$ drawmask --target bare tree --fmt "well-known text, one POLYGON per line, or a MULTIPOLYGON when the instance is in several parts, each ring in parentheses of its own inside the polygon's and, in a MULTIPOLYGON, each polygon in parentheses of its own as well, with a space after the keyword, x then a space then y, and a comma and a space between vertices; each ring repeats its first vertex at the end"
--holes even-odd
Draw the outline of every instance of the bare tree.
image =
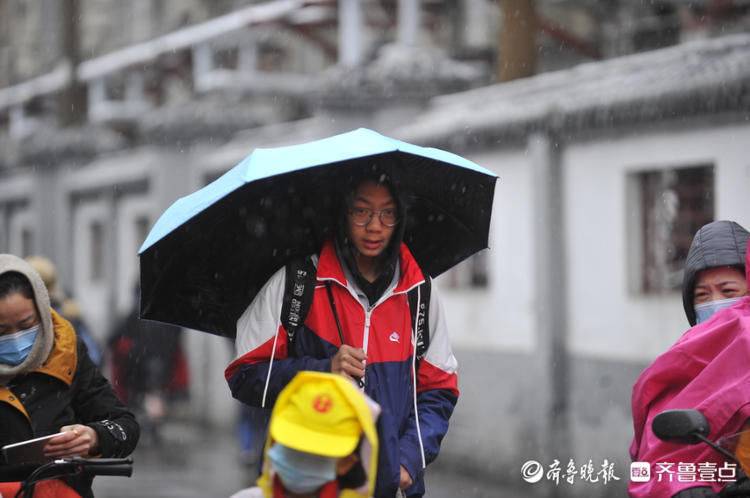
POLYGON ((502 82, 535 75, 537 50, 536 39, 537 27, 536 4, 535 0, 497 0, 500 7, 502 17, 498 42, 498 57, 497 80, 502 82))
POLYGON ((61 0, 61 37, 62 57, 70 62, 72 70, 72 75, 69 85, 59 93, 59 112, 60 126, 68 126, 86 121, 87 111, 86 88, 78 79, 75 70, 80 60, 80 8, 81 0, 61 0))
POLYGON ((10 36, 8 32, 8 26, 7 11, 9 10, 6 4, 3 0, 0 0, 0 88, 9 86, 11 79, 10 73, 9 50, 10 43, 9 42, 10 36))

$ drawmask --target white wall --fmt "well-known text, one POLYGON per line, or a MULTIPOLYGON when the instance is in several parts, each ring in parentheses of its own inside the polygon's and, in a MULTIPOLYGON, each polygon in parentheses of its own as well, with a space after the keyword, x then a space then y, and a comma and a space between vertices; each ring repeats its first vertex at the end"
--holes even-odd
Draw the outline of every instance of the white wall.
POLYGON ((118 317, 125 314, 133 307, 134 287, 140 276, 137 252, 143 241, 137 232, 137 222, 139 218, 147 218, 152 225, 154 221, 152 214, 154 201, 149 195, 137 195, 122 200, 118 203, 116 219, 117 241, 117 266, 115 270, 115 280, 117 289, 115 306, 118 317))
POLYGON ((3 251, 23 257, 27 256, 21 253, 22 246, 21 234, 24 229, 31 229, 36 232, 33 225, 32 213, 35 207, 32 200, 35 187, 31 175, 17 175, 4 178, 0 184, 0 221, 0 243, 3 251))
POLYGON ((635 172, 700 164, 715 164, 715 210, 717 219, 728 218, 750 228, 750 164, 744 144, 750 143, 750 126, 731 126, 687 131, 651 132, 647 135, 633 135, 601 141, 571 145, 564 154, 565 180, 565 214, 568 225, 567 240, 569 314, 569 350, 574 353, 624 360, 649 361, 667 349, 688 328, 679 292, 659 296, 630 293, 627 272, 640 270, 628 267, 629 251, 638 250, 627 238, 638 235, 628 231, 631 203, 627 197, 627 174, 635 172))
POLYGON ((24 254, 24 250, 32 253, 36 252, 38 244, 38 237, 37 228, 34 223, 33 213, 29 207, 25 209, 13 211, 9 221, 9 252, 24 257, 29 254, 24 254), (24 243, 24 233, 31 235, 29 241, 31 247, 23 247, 24 243))
MULTIPOLYGON (((101 279, 96 281, 91 279, 92 245, 92 224, 99 223, 106 231, 110 218, 109 203, 105 200, 95 200, 79 204, 73 208, 73 230, 73 293, 78 300, 85 318, 99 340, 103 339, 103 331, 108 330, 109 322, 111 318, 108 313, 110 295, 107 274, 101 279)), ((112 269, 106 268, 107 260, 103 261, 106 273, 112 269)))
POLYGON ((136 240, 135 217, 148 213, 160 196, 160 192, 155 189, 127 190, 143 182, 154 183, 151 179, 159 170, 167 155, 162 151, 149 147, 102 157, 90 163, 85 167, 73 170, 65 176, 59 187, 68 194, 62 197, 71 205, 61 207, 69 210, 73 215, 72 232, 73 293, 79 302, 84 318, 88 320, 97 339, 104 342, 112 322, 129 310, 133 302, 133 279, 137 274, 137 249, 140 242, 136 240), (105 277, 101 282, 91 282, 89 276, 91 265, 91 236, 90 225, 95 221, 101 223, 105 231, 103 262, 105 277))
POLYGON ((191 413, 199 420, 215 427, 232 427, 237 420, 239 405, 237 401, 232 398, 230 390, 224 377, 224 370, 234 358, 234 341, 202 332, 191 330, 184 330, 183 336, 190 372, 191 413))
POLYGON ((452 342, 454 347, 472 350, 530 352, 537 341, 533 328, 534 290, 531 189, 532 181, 528 156, 521 150, 468 155, 469 159, 497 174, 499 178, 496 185, 491 224, 488 259, 489 285, 487 289, 449 289, 437 279, 446 303, 446 313, 452 342))
POLYGON ((532 457, 549 464, 553 458, 600 464, 605 458, 616 463, 617 474, 622 480, 605 488, 584 488, 575 496, 614 496, 626 493, 629 458, 627 450, 633 435, 630 408, 631 389, 642 368, 670 346, 687 327, 679 292, 646 296, 633 294, 629 275, 638 245, 631 240, 639 213, 631 212, 632 172, 712 163, 715 167, 715 210, 717 218, 731 218, 750 228, 750 159, 746 159, 742 144, 750 142, 750 126, 649 133, 565 144, 562 150, 564 244, 567 286, 559 295, 566 300, 569 398, 567 428, 570 432, 570 445, 557 455, 544 433, 548 422, 544 410, 548 382, 538 370, 540 345, 535 318, 542 310, 535 298, 542 289, 535 289, 534 233, 540 220, 534 219, 533 155, 526 150, 492 149, 481 154, 462 154, 498 174, 490 244, 490 287, 486 290, 443 290, 452 343, 459 363, 460 398, 439 458, 450 465, 516 480, 521 463, 532 457))

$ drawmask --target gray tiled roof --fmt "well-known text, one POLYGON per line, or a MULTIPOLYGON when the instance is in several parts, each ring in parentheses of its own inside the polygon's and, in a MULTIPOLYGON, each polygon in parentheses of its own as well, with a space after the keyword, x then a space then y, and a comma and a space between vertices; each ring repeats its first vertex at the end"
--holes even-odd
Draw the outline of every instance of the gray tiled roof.
POLYGON ((741 119, 750 120, 750 34, 740 34, 719 38, 689 42, 665 49, 580 65, 570 69, 542 74, 529 78, 436 98, 431 101, 428 110, 413 121, 393 132, 400 138, 421 143, 460 146, 471 141, 491 141, 523 137, 533 130, 544 129, 570 134, 582 131, 699 116, 733 113, 741 119))

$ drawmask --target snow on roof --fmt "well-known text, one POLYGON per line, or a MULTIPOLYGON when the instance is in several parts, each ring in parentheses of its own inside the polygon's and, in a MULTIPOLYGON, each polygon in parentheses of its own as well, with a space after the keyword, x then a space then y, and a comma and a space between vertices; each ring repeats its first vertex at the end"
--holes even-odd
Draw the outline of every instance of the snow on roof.
POLYGON ((275 101, 251 100, 240 95, 226 94, 208 95, 182 102, 177 105, 163 106, 142 114, 135 123, 139 139, 147 143, 167 145, 183 144, 187 142, 204 141, 221 143, 238 131, 283 120, 283 112, 275 106, 275 101))
POLYGON ((78 68, 78 76, 85 81, 99 77, 127 67, 148 62, 163 54, 183 49, 221 37, 229 35, 248 26, 276 20, 304 6, 303 0, 276 0, 271 2, 250 6, 193 26, 183 28, 158 38, 130 46, 81 63, 78 68))
POLYGON ((28 164, 58 164, 65 161, 75 161, 84 163, 101 154, 118 150, 124 147, 127 142, 123 136, 116 132, 103 127, 89 124, 78 127, 58 128, 54 126, 41 126, 33 133, 23 139, 19 145, 19 161, 28 164))
POLYGON ((451 59, 444 51, 436 47, 422 46, 414 47, 396 43, 381 46, 373 60, 358 67, 350 68, 340 65, 334 66, 321 73, 316 85, 322 102, 327 105, 340 106, 360 105, 371 100, 379 101, 401 98, 413 99, 418 98, 424 99, 449 92, 454 92, 474 86, 485 77, 486 71, 484 67, 451 59))
POLYGON ((208 151, 202 156, 201 161, 209 170, 224 171, 237 164, 247 156, 256 148, 261 147, 265 148, 289 145, 320 139, 344 131, 340 125, 323 115, 319 115, 299 120, 273 123, 239 132, 226 144, 208 151))
POLYGON ((10 87, 0 88, 0 108, 10 107, 18 105, 39 95, 55 92, 59 90, 69 83, 72 73, 72 65, 68 59, 62 59, 51 72, 30 79, 10 87))
POLYGON ((618 124, 660 120, 701 114, 750 110, 750 35, 740 34, 725 37, 691 42, 660 50, 580 65, 570 69, 541 74, 533 77, 434 98, 425 112, 408 124, 394 131, 394 135, 404 140, 422 143, 460 145, 479 138, 521 137, 536 129, 552 129, 570 131, 600 127, 611 127, 618 124))
MULTIPOLYGON (((180 29, 160 37, 133 45, 81 62, 76 69, 77 77, 83 81, 88 81, 155 60, 160 56, 233 35, 246 27, 271 22, 293 14, 297 11, 312 8, 313 0, 274 0, 261 4, 252 5, 198 24, 180 29)), ((68 85, 72 76, 72 70, 68 61, 62 61, 53 71, 10 87, 0 88, 0 109, 18 105, 32 98, 58 91, 68 85)))

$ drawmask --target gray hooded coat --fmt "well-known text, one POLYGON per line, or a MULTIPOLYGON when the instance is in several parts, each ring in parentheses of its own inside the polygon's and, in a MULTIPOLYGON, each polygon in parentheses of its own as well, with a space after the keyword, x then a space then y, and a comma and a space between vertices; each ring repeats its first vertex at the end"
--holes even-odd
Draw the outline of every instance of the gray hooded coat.
MULTIPOLYGON (((51 309, 47 290, 38 273, 24 260, 10 254, 0 254, 0 275, 10 272, 20 273, 30 282, 34 300, 40 320, 40 328, 33 346, 27 358, 18 365, 0 363, 0 446, 58 432, 63 425, 86 424, 97 433, 101 457, 125 457, 134 450, 139 436, 139 426, 133 414, 120 400, 110 384, 89 357, 85 344, 76 334, 71 324, 51 309)), ((92 497, 91 476, 82 474, 65 479, 83 497, 92 497)), ((12 481, 27 477, 16 472, 17 465, 0 458, 0 478, 12 481)))
POLYGON ((702 270, 724 266, 733 266, 741 269, 745 273, 744 263, 747 244, 750 233, 734 221, 718 220, 707 224, 700 228, 693 238, 686 261, 682 287, 683 304, 686 315, 691 326, 696 325, 696 316, 694 306, 694 295, 697 273, 702 270))

